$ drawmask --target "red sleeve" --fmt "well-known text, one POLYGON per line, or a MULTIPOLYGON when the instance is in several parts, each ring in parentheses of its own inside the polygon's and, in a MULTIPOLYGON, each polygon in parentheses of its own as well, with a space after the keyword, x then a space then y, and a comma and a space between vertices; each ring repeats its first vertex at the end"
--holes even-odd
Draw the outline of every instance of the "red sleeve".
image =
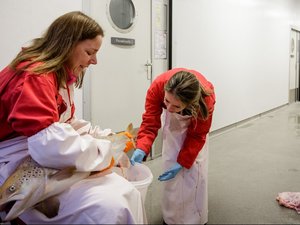
POLYGON ((197 122, 194 119, 191 123, 188 129, 186 138, 177 158, 177 162, 184 167, 189 169, 193 164, 196 158, 204 145, 206 141, 206 137, 209 132, 211 126, 212 120, 212 113, 207 120, 198 119, 197 122))
MULTIPOLYGON (((189 169, 193 164, 196 158, 203 147, 206 141, 206 137, 211 127, 213 115, 215 101, 215 97, 213 85, 200 75, 198 76, 201 83, 205 89, 211 92, 210 96, 205 97, 205 101, 209 111, 209 117, 204 121, 200 115, 197 119, 192 119, 191 123, 188 128, 186 138, 180 151, 177 158, 177 162, 184 167, 189 169)), ((193 73, 196 74, 195 70, 193 73)))
POLYGON ((57 90, 55 78, 54 74, 40 74, 42 75, 27 74, 23 82, 18 84, 11 94, 10 104, 12 107, 9 114, 8 118, 8 122, 11 123, 12 128, 21 135, 30 136, 47 127, 53 123, 59 121, 59 116, 57 106, 56 98, 57 94, 57 90))
POLYGON ((176 69, 169 70, 159 75, 152 83, 149 88, 147 92, 145 106, 145 111, 142 117, 142 122, 138 132, 137 141, 137 148, 143 149, 148 156, 152 145, 154 141, 161 126, 161 115, 164 107, 164 87, 166 83, 170 78, 170 77, 183 68, 174 68, 176 69))
POLYGON ((145 111, 142 117, 142 122, 140 127, 139 130, 137 138, 137 148, 139 148, 143 150, 148 155, 150 151, 152 145, 154 141, 161 126, 161 117, 163 105, 163 101, 164 95, 163 88, 160 87, 163 86, 160 82, 153 82, 147 92, 145 106, 145 111))

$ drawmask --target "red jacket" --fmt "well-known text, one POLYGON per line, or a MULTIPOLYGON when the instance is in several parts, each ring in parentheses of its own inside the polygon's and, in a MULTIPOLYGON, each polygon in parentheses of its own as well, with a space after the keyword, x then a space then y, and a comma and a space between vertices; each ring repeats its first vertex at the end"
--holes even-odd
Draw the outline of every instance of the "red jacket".
POLYGON ((47 127, 53 123, 59 121, 59 117, 63 110, 65 110, 64 103, 61 96, 58 92, 58 89, 56 77, 54 73, 36 75, 29 72, 23 72, 17 75, 15 73, 11 68, 7 67, 0 72, 0 142, 9 139, 19 136, 30 136, 47 127))
POLYGON ((187 135, 182 147, 178 155, 177 162, 186 168, 190 168, 194 162, 198 154, 204 145, 206 140, 206 136, 210 130, 215 101, 214 87, 203 75, 196 71, 182 68, 175 68, 160 75, 154 80, 147 92, 145 107, 145 112, 143 115, 143 120, 139 129, 137 140, 137 148, 143 149, 148 156, 152 145, 157 135, 157 133, 161 126, 161 115, 164 107, 166 108, 164 104, 164 87, 167 82, 175 73, 183 70, 188 71, 196 75, 203 88, 213 94, 204 98, 209 111, 209 119, 203 120, 200 115, 197 119, 192 119, 187 131, 187 135))

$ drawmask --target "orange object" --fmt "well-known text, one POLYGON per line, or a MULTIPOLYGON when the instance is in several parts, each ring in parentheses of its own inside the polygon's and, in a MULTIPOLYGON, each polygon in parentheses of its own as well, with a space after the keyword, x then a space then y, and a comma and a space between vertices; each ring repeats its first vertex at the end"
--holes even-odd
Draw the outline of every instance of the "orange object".
POLYGON ((102 173, 107 171, 114 166, 115 162, 114 158, 112 157, 111 161, 109 166, 99 171, 92 171, 90 174, 90 176, 98 175, 102 174, 102 173))
POLYGON ((124 150, 122 150, 126 153, 135 147, 134 146, 134 145, 132 141, 128 141, 126 144, 126 146, 124 150))
POLYGON ((122 150, 126 153, 132 149, 135 148, 135 144, 133 139, 133 135, 126 131, 125 133, 124 131, 124 135, 125 135, 130 139, 126 144, 126 146, 124 150, 122 150))
POLYGON ((112 157, 111 161, 109 166, 105 168, 98 172, 103 172, 113 167, 115 162, 114 158, 112 157))

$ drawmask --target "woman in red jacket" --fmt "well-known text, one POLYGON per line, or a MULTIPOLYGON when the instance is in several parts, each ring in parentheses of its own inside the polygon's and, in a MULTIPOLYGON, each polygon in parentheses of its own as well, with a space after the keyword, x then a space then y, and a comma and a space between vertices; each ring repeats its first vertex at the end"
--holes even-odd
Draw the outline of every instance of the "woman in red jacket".
MULTIPOLYGON (((101 27, 96 21, 79 11, 67 13, 57 18, 50 26, 42 37, 34 39, 32 43, 21 50, 14 60, 5 68, 0 73, 0 186, 7 179, 22 159, 29 155, 42 166, 56 169, 75 168, 79 171, 100 171, 110 167, 112 160, 112 149, 114 144, 98 137, 105 136, 111 133, 110 129, 101 129, 97 126, 93 127, 90 122, 75 117, 74 94, 74 87, 81 87, 85 71, 89 66, 97 64, 97 53, 100 49, 104 35, 101 27)), ((57 216, 49 218, 34 208, 29 208, 19 216, 26 224, 142 224, 146 222, 141 194, 130 182, 115 173, 110 173, 105 175, 79 181, 57 196, 60 204, 57 216)), ((18 200, 14 197, 10 200, 18 200)))
POLYGON ((153 143, 161 126, 163 139, 162 155, 164 172, 158 179, 164 182, 162 206, 163 216, 164 222, 168 224, 202 224, 207 223, 208 216, 207 201, 207 168, 208 154, 207 137, 211 126, 215 100, 214 87, 203 75, 196 71, 183 68, 176 68, 163 73, 154 80, 147 93, 145 107, 145 112, 143 116, 137 139, 137 148, 130 159, 133 165, 137 162, 141 163, 149 153, 153 143))

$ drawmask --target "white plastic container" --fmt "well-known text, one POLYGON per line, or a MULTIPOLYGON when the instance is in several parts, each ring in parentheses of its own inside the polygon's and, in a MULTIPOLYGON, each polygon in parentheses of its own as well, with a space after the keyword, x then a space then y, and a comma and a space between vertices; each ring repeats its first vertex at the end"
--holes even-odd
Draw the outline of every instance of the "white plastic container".
POLYGON ((153 175, 151 171, 145 164, 135 163, 135 165, 130 167, 127 171, 127 178, 140 192, 142 196, 143 203, 145 203, 146 196, 148 189, 148 188, 151 183, 153 179, 153 175))

